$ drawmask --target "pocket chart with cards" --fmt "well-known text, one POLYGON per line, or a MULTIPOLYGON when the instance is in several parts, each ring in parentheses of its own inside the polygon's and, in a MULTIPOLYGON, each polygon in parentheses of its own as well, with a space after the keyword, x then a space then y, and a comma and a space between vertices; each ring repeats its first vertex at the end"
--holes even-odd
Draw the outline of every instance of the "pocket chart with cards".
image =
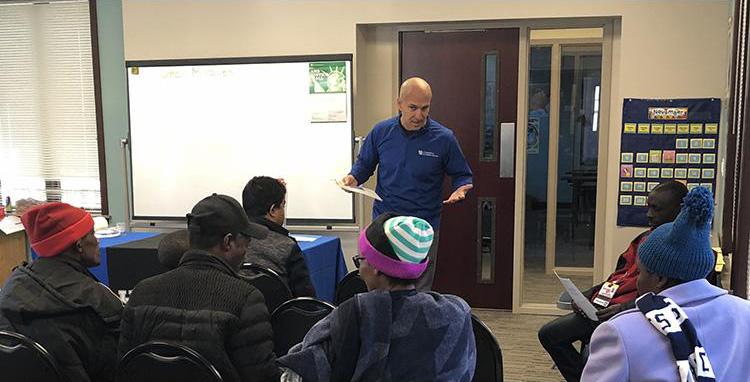
POLYGON ((721 104, 719 99, 713 98, 689 99, 624 99, 621 132, 620 165, 620 175, 617 222, 619 226, 647 227, 647 194, 661 183, 672 181, 682 182, 690 189, 700 186, 705 187, 714 192, 716 183, 717 150, 719 137, 721 104))

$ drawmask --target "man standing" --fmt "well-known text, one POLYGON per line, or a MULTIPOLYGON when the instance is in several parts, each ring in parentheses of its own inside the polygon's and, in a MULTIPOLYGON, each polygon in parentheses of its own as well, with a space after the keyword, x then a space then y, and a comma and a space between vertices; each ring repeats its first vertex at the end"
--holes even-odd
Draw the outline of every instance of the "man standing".
POLYGON ((700 381, 747 381, 750 370, 747 361, 750 356, 750 301, 729 295, 726 290, 711 285, 705 278, 714 267, 715 258, 711 248, 710 234, 713 211, 713 200, 710 190, 696 186, 684 200, 682 210, 673 223, 667 223, 654 230, 638 249, 638 267, 640 271, 637 281, 638 298, 633 309, 620 313, 597 328, 592 337, 590 357, 582 374, 582 381, 700 381))
POLYGON ((587 344, 598 324, 607 320, 620 312, 634 307, 637 295, 636 282, 638 278, 637 255, 638 246, 645 241, 651 232, 658 227, 675 219, 680 211, 681 202, 687 193, 687 187, 679 181, 669 181, 660 184, 650 192, 647 200, 648 206, 648 221, 651 228, 637 236, 618 260, 616 270, 608 278, 606 283, 599 284, 583 292, 597 308, 598 322, 592 321, 575 307, 576 312, 559 317, 543 326, 538 333, 539 341, 550 355, 565 380, 569 382, 579 382, 585 363, 579 352, 573 345, 577 340, 587 344))
POLYGON ((401 86, 397 101, 399 115, 375 125, 364 142, 358 157, 350 172, 342 181, 346 186, 356 186, 367 181, 377 166, 378 172, 377 193, 383 198, 383 202, 375 201, 373 208, 373 219, 386 212, 418 217, 428 221, 436 232, 429 253, 429 260, 427 269, 417 283, 417 289, 423 291, 431 289, 436 265, 440 216, 442 205, 454 204, 464 199, 472 186, 472 173, 452 131, 428 117, 432 95, 430 85, 421 78, 414 77, 406 80, 401 86), (442 200, 442 186, 445 175, 451 176, 453 192, 447 200, 442 200))
POLYGON ((122 303, 107 287, 97 281, 87 268, 100 264, 99 242, 94 235, 94 221, 88 212, 64 203, 57 202, 34 206, 24 213, 21 219, 28 235, 31 247, 39 257, 29 265, 21 265, 14 270, 0 293, 0 330, 9 330, 23 334, 40 343, 55 359, 67 381, 114 381, 117 361, 117 345, 122 303))
POLYGON ((242 262, 246 248, 252 238, 264 238, 268 230, 249 221, 240 204, 230 196, 213 194, 198 202, 187 216, 190 248, 182 257, 177 268, 139 282, 133 291, 123 314, 119 350, 121 355, 138 345, 150 341, 165 341, 186 345, 206 357, 217 369, 225 381, 267 381, 278 380, 279 372, 273 352, 272 331, 268 313, 262 293, 236 274, 242 262))

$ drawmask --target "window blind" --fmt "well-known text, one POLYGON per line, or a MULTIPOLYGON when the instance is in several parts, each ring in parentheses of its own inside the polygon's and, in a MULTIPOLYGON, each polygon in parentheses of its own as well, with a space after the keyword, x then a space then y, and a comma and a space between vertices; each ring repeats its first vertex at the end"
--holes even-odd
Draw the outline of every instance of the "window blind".
POLYGON ((101 203, 89 5, 87 0, 53 1, 46 3, 17 2, 0 5, 0 194, 13 200, 28 198, 51 201, 61 201, 96 212, 101 211, 101 203))

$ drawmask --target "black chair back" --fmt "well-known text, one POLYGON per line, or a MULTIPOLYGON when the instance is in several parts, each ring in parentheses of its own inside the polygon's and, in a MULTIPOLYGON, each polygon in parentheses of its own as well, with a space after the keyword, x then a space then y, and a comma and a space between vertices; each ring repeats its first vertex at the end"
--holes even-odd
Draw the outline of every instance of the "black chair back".
POLYGON ((44 382, 51 382, 64 381, 55 360, 47 350, 41 345, 30 338, 18 333, 6 331, 0 331, 0 373, 2 376, 2 380, 13 381, 44 382))
POLYGON ((337 306, 355 295, 355 294, 367 292, 367 287, 364 281, 360 276, 358 269, 348 273, 337 285, 334 300, 334 302, 337 306))
POLYGON ((477 351, 476 358, 476 366, 473 381, 482 382, 503 382, 503 374, 502 351, 497 341, 489 329, 479 318, 472 314, 472 323, 475 339, 477 351))
POLYGON ((285 302, 291 300, 293 296, 289 288, 278 273, 268 268, 258 265, 250 263, 246 263, 241 266, 240 273, 249 282, 261 292, 264 296, 267 307, 270 314, 285 302))
POLYGON ((117 378, 117 382, 181 382, 185 381, 222 382, 223 380, 220 374, 212 364, 195 350, 183 345, 161 342, 147 342, 136 347, 127 352, 120 361, 117 378))
POLYGON ((287 354, 291 347, 301 342, 309 330, 319 321, 332 312, 335 307, 329 303, 310 297, 300 297, 285 302, 274 311, 271 316, 271 323, 273 328, 274 338, 274 350, 277 357, 287 354))

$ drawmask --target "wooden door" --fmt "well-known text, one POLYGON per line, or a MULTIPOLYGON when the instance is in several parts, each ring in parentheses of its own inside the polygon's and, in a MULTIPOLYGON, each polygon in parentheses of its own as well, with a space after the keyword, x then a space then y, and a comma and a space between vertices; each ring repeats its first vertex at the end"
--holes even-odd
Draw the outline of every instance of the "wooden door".
MULTIPOLYGON (((401 80, 417 75, 431 83, 433 94, 430 117, 453 130, 474 174, 474 188, 464 202, 443 208, 434 291, 460 295, 473 307, 510 309, 512 305, 515 166, 515 146, 518 76, 518 28, 474 31, 404 32, 400 33, 400 46, 401 80)), ((446 198, 450 193, 450 181, 446 179, 444 187, 446 198)))

